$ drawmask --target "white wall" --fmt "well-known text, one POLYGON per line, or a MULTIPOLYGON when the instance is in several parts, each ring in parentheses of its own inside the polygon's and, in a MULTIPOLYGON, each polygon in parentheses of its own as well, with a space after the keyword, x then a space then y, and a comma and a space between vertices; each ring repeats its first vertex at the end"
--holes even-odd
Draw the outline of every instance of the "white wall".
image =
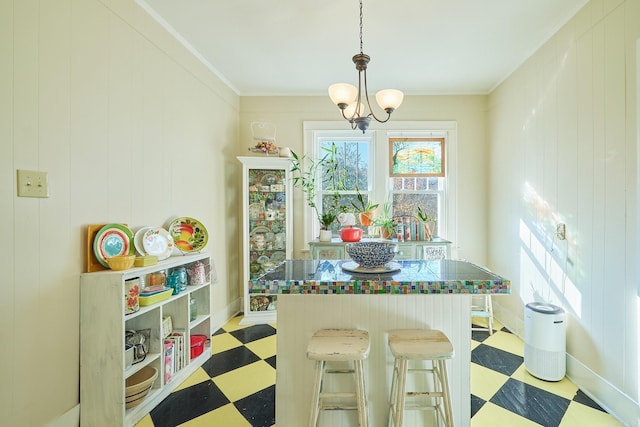
POLYGON ((513 281, 512 296, 496 299, 497 316, 521 334, 524 303, 543 300, 560 305, 568 312, 568 374, 578 385, 629 424, 636 425, 640 417, 639 402, 638 339, 637 210, 638 150, 635 43, 640 35, 640 2, 636 0, 593 0, 495 91, 490 95, 489 128, 490 154, 489 265, 513 281), (567 240, 561 241, 554 237, 556 223, 566 223, 567 240))
POLYGON ((236 284, 239 279, 235 250, 237 230, 234 162, 237 141, 239 98, 144 13, 132 0, 10 0, 0 2, 0 57, 0 216, 4 243, 0 248, 1 295, 0 300, 0 335, 3 344, 0 353, 0 424, 8 426, 40 426, 57 422, 69 411, 77 413, 79 374, 79 275, 85 270, 86 224, 124 221, 134 228, 146 225, 160 226, 173 215, 198 217, 209 229, 210 241, 207 250, 213 255, 219 278, 212 295, 215 322, 225 321, 239 296, 236 284), (49 199, 16 198, 16 168, 47 171, 50 183, 49 199))

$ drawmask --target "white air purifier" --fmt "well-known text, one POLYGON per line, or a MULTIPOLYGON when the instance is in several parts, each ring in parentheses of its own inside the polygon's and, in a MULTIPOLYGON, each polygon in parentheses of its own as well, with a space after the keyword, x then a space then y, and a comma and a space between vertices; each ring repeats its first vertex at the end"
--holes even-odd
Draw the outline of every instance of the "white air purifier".
POLYGON ((524 315, 524 361, 526 370, 532 375, 540 379, 548 381, 558 381, 565 377, 566 369, 566 322, 564 310, 560 307, 551 304, 534 302, 526 304, 524 315))

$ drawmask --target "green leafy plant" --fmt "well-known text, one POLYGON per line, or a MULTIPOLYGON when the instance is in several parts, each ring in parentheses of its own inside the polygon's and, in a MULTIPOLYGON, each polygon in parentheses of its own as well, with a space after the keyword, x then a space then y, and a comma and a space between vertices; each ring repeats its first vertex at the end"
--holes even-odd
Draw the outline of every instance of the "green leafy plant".
POLYGON ((417 217, 422 223, 422 227, 427 240, 433 240, 433 234, 431 228, 430 223, 435 223, 437 220, 437 218, 431 216, 425 211, 423 211, 421 207, 418 207, 417 217))
POLYGON ((385 238, 390 239, 392 238, 395 226, 395 223, 392 216, 392 210, 390 201, 386 201, 383 205, 382 211, 380 215, 373 219, 373 225, 380 227, 381 237, 385 238))
POLYGON ((374 204, 370 199, 365 202, 364 197, 360 192, 358 187, 356 186, 356 193, 357 201, 351 201, 351 204, 356 211, 356 212, 361 213, 370 212, 376 209, 380 204, 374 204))
POLYGON ((328 211, 330 212, 324 212, 320 214, 318 218, 321 225, 321 229, 326 230, 334 223, 337 218, 337 215, 333 212, 328 211))
POLYGON ((417 217, 420 221, 427 222, 436 222, 437 218, 431 216, 425 211, 423 211, 421 207, 418 207, 417 217))
POLYGON ((335 221, 339 212, 344 212, 348 209, 340 203, 340 195, 339 191, 344 189, 344 176, 345 172, 340 167, 337 157, 337 148, 335 144, 330 147, 323 147, 324 154, 320 159, 315 160, 306 155, 300 156, 292 150, 292 165, 291 170, 293 177, 293 185, 303 191, 307 205, 313 209, 320 224, 322 230, 327 230, 335 221), (316 202, 317 190, 322 183, 325 188, 331 188, 333 191, 329 204, 322 207, 317 206, 316 202), (320 172, 323 172, 324 181, 320 181, 319 176, 320 172))

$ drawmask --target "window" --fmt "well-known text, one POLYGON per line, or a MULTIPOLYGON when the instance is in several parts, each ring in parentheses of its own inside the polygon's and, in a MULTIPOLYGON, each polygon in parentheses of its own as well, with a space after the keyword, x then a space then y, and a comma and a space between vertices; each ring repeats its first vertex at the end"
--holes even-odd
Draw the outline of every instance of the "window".
MULTIPOLYGON (((431 224, 433 234, 453 241, 456 237, 455 216, 456 174, 451 172, 456 170, 457 124, 450 122, 389 122, 382 130, 370 129, 362 136, 351 130, 335 131, 344 128, 344 122, 305 122, 305 152, 318 158, 334 145, 338 164, 344 166, 347 171, 336 192, 329 182, 316 197, 326 207, 335 193, 339 195, 340 204, 351 206, 351 201, 356 200, 356 187, 365 199, 380 204, 378 214, 386 200, 391 203, 393 217, 415 217, 419 208, 428 215, 438 220, 431 224), (392 153, 391 142, 404 141, 428 141, 430 145, 426 148, 442 147, 433 159, 442 163, 432 170, 428 168, 413 172, 392 173, 392 153)), ((318 222, 314 216, 305 214, 304 238, 306 242, 317 238, 319 230, 318 222)), ((335 232, 340 226, 336 222, 332 228, 335 232)), ((456 257, 455 248, 452 256, 456 257)))
MULTIPOLYGON (((347 207, 350 211, 353 206, 352 203, 357 203, 357 193, 361 194, 365 203, 372 197, 372 168, 373 160, 372 156, 373 150, 372 138, 368 136, 353 137, 319 136, 316 141, 316 158, 321 158, 327 154, 334 156, 335 160, 335 171, 328 168, 322 171, 323 175, 320 180, 323 188, 318 192, 318 196, 322 201, 323 210, 328 208, 334 203, 347 207)), ((338 230, 339 225, 336 221, 331 228, 334 232, 338 230)))
MULTIPOLYGON (((436 137, 427 137, 401 138, 389 138, 389 172, 390 180, 389 185, 394 215, 404 221, 411 220, 417 217, 419 212, 423 217, 434 219, 430 223, 432 235, 439 236, 438 225, 444 230, 443 200, 446 196, 445 142, 446 138, 442 136, 436 137)), ((417 238, 424 239, 416 228, 417 238)))

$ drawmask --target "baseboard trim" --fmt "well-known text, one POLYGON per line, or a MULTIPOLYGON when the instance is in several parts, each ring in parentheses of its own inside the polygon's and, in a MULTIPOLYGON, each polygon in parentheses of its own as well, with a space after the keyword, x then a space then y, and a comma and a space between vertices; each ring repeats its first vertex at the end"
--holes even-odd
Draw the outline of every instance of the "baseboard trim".
POLYGON ((627 395, 594 372, 569 354, 567 354, 567 377, 583 391, 587 395, 626 426, 640 427, 640 405, 627 395))
POLYGON ((46 424, 46 427, 80 427, 80 405, 78 404, 72 408, 64 414, 58 418, 46 424))
POLYGON ((242 302, 241 298, 237 298, 222 309, 217 311, 212 317, 211 321, 212 331, 215 332, 227 323, 231 319, 237 315, 241 310, 242 305, 241 302, 242 302))
MULTIPOLYGON (((608 382, 572 356, 567 353, 567 371, 566 376, 588 396, 627 427, 640 427, 640 404, 608 382)), ((524 335, 524 321, 519 316, 499 305, 499 298, 493 298, 494 317, 511 332, 523 339, 524 335)))

